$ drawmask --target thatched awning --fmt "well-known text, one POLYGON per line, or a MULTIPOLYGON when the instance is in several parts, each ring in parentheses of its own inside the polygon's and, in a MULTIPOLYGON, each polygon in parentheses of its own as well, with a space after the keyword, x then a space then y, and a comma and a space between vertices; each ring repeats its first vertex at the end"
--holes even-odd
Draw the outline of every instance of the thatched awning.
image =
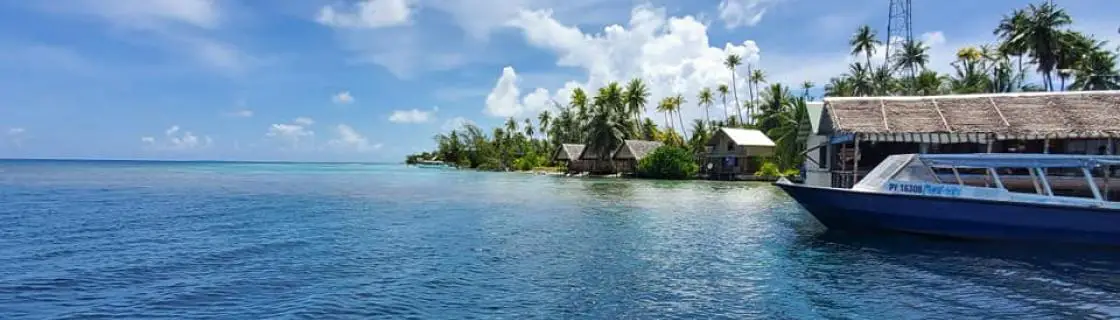
POLYGON ((553 161, 569 161, 575 159, 579 159, 579 157, 582 153, 585 146, 582 144, 561 144, 557 149, 553 156, 553 161))
POLYGON ((1029 93, 906 97, 872 97, 826 98, 823 120, 822 130, 834 134, 859 134, 864 137, 892 140, 912 134, 943 134, 968 140, 993 138, 997 140, 1017 139, 1120 137, 1120 91, 1091 91, 1085 92, 1029 93))
POLYGON ((614 160, 640 160, 659 147, 661 147, 664 143, 657 141, 632 140, 625 140, 622 146, 615 153, 613 157, 614 160))

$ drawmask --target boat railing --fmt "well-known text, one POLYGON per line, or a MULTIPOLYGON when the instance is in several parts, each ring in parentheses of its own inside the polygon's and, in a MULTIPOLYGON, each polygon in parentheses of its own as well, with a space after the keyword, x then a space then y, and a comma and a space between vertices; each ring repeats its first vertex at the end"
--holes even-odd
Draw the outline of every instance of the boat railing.
POLYGON ((948 184, 956 184, 962 186, 1000 189, 1013 194, 1023 194, 1050 197, 1074 198, 1092 201, 1102 204, 1112 201, 1113 167, 1120 163, 1112 157, 1104 157, 1100 159, 1089 157, 1073 157, 1067 158, 1049 156, 1045 157, 1020 159, 1008 158, 981 157, 990 159, 990 164, 974 159, 962 158, 958 161, 949 161, 941 157, 931 157, 934 161, 919 160, 928 167, 932 177, 937 183, 948 184))

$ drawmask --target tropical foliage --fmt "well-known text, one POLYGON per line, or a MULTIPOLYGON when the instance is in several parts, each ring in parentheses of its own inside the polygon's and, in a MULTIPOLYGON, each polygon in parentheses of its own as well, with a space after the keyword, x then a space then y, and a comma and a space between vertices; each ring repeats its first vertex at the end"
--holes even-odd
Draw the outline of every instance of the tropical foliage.
POLYGON ((644 158, 639 161, 637 168, 638 174, 642 177, 654 179, 686 179, 694 177, 699 170, 699 165, 693 160, 693 153, 689 150, 684 148, 673 146, 663 146, 656 149, 644 158))
MULTIPOLYGON (((610 83, 595 90, 573 89, 566 105, 555 104, 532 119, 507 119, 503 125, 488 132, 472 124, 436 136, 437 151, 408 156, 409 161, 440 160, 463 167, 490 170, 523 170, 549 165, 552 154, 561 143, 585 143, 588 152, 604 158, 628 139, 655 140, 667 144, 647 173, 682 169, 683 165, 665 159, 674 159, 694 164, 694 155, 703 152, 708 141, 720 127, 757 128, 777 143, 776 156, 766 161, 781 176, 801 163, 809 122, 806 101, 812 100, 812 90, 818 85, 807 80, 799 86, 767 82, 766 71, 741 56, 732 53, 722 61, 730 74, 731 83, 713 83, 701 89, 691 102, 678 92, 651 92, 643 79, 632 79, 624 84, 610 83), (682 112, 687 108, 702 108, 702 119, 686 119, 682 112), (738 92, 745 84, 747 100, 741 101, 738 92), (644 117, 650 110, 661 114, 660 119, 644 117), (713 106, 723 110, 712 112, 713 106)), ((858 27, 849 42, 849 52, 854 59, 845 73, 829 79, 819 94, 826 97, 927 95, 1067 90, 1120 90, 1116 46, 1069 28, 1074 21, 1064 10, 1050 3, 1041 3, 1013 11, 998 22, 993 31, 998 43, 960 48, 949 66, 951 72, 942 73, 932 69, 928 45, 920 41, 892 43, 889 62, 877 62, 873 57, 885 43, 871 26, 858 27)))

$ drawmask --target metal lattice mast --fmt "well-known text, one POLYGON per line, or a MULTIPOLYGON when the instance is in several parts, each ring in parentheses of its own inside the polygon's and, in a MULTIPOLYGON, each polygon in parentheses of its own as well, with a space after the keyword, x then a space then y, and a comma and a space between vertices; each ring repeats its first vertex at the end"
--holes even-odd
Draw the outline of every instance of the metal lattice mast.
MULTIPOLYGON (((911 0, 890 0, 889 8, 887 34, 885 56, 884 60, 887 66, 893 67, 896 61, 894 51, 900 50, 901 45, 913 41, 911 11, 911 0)), ((911 76, 913 76, 914 70, 910 70, 911 76)))

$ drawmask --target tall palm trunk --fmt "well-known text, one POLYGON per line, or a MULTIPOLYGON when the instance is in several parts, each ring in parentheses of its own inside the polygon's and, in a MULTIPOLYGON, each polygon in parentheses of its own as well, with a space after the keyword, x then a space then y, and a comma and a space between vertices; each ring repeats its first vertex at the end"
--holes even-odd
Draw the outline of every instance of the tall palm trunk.
MULTIPOLYGON (((754 90, 751 83, 754 82, 749 79, 748 80, 748 88, 751 106, 748 109, 747 123, 753 123, 753 112, 752 114, 753 103, 755 100, 754 90)), ((753 73, 752 69, 751 64, 747 63, 748 73, 748 78, 753 73)), ((740 122, 743 122, 743 119, 740 119, 740 122)), ((742 104, 738 100, 737 103, 742 104)))
POLYGON ((725 95, 724 95, 720 98, 722 99, 723 106, 722 108, 724 112, 724 116, 725 115, 722 121, 727 121, 727 120, 729 117, 727 111, 726 104, 727 104, 725 95))
POLYGON ((733 94, 736 104, 738 112, 738 118, 740 123, 743 122, 742 110, 741 103, 737 95, 737 88, 736 73, 735 69, 732 69, 732 90, 733 94))
POLYGON ((711 122, 709 113, 710 105, 710 104, 704 107, 705 112, 705 116, 706 122, 710 124, 711 122))
POLYGON ((664 117, 665 115, 665 121, 667 129, 668 128, 672 128, 672 125, 670 121, 669 120, 668 112, 663 113, 664 117))
POLYGON ((686 130, 686 128, 683 122, 683 117, 680 109, 678 106, 677 111, 677 113, 680 125, 681 125, 681 136, 683 140, 687 135, 686 130))

